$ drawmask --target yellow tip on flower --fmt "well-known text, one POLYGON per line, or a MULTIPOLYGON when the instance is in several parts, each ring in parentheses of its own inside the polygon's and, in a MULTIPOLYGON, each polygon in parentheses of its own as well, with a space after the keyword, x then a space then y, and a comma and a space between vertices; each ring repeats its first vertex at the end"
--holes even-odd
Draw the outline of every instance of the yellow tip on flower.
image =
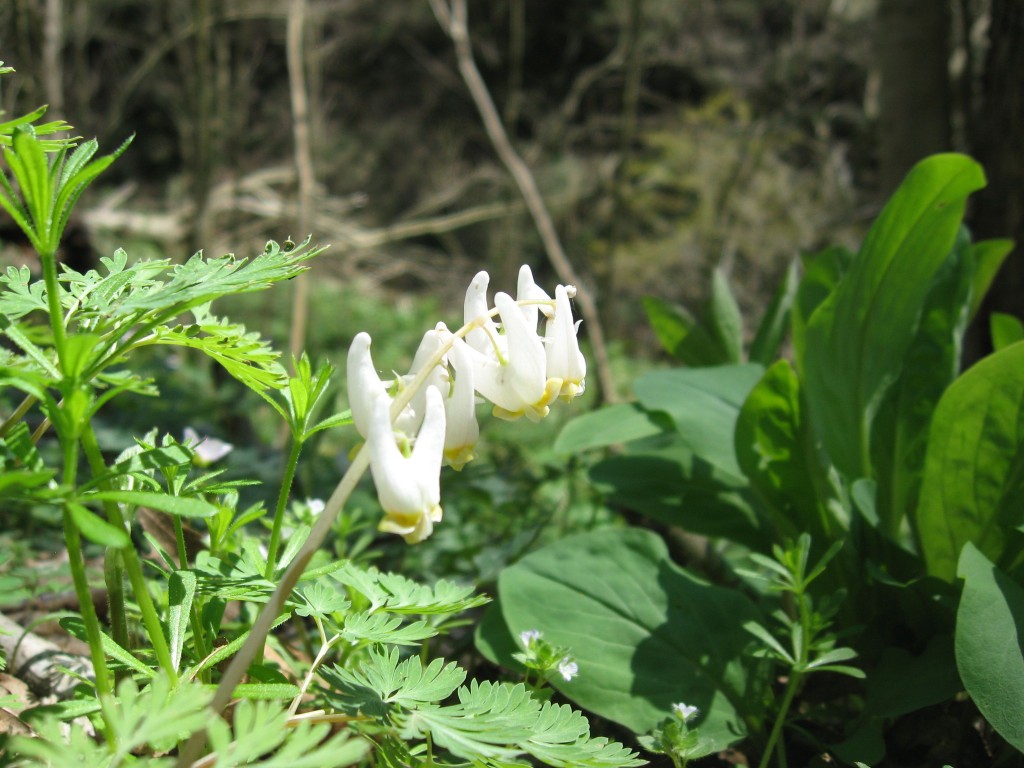
POLYGON ((440 505, 436 505, 426 514, 417 513, 388 512, 378 525, 378 530, 388 533, 398 534, 409 544, 420 543, 431 535, 433 528, 433 524, 441 521, 444 514, 440 505))
POLYGON ((444 459, 448 466, 457 471, 461 471, 462 468, 476 457, 475 448, 475 442, 474 444, 465 445, 444 449, 444 459))

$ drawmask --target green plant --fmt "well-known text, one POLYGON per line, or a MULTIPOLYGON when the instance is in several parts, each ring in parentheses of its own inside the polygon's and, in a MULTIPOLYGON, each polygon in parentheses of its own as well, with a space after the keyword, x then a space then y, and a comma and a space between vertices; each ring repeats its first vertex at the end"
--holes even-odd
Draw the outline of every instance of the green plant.
POLYGON ((582 390, 584 370, 565 286, 549 298, 523 269, 518 300, 499 292, 490 306, 485 272, 475 278, 465 325, 452 334, 442 324, 425 335, 411 373, 386 384, 377 377, 367 333, 359 334, 349 351, 350 410, 320 418, 334 369, 299 356, 288 373, 269 344, 243 326, 213 313, 212 304, 227 296, 264 290, 298 275, 321 250, 309 242, 271 242, 253 259, 197 254, 179 265, 166 260, 132 262, 123 250, 101 260, 102 268, 81 273, 56 262, 62 234, 78 196, 123 150, 96 160, 97 143, 39 139, 54 126, 31 127, 41 111, 0 126, 8 174, 0 175, 0 203, 36 248, 44 275, 38 281, 25 266, 0 275, 0 329, 13 347, 0 356, 0 385, 24 397, 0 427, 0 496, 6 505, 58 509, 81 616, 64 617, 62 627, 88 643, 93 672, 71 701, 21 712, 35 735, 9 737, 3 745, 12 765, 291 766, 338 766, 370 760, 383 765, 511 765, 528 755, 548 765, 631 766, 643 762, 622 745, 592 735, 585 717, 566 706, 539 700, 521 686, 470 681, 456 663, 430 659, 425 641, 449 632, 459 614, 486 601, 471 589, 441 579, 431 586, 331 556, 322 546, 363 473, 370 467, 384 515, 379 528, 415 543, 427 538, 441 518, 439 476, 443 457, 456 467, 469 460, 477 437, 476 392, 492 400, 500 417, 541 419, 557 396, 569 400, 582 390), (170 347, 201 352, 263 400, 285 422, 290 440, 265 542, 250 529, 267 513, 263 501, 241 506, 239 489, 251 489, 251 480, 223 479, 205 445, 148 429, 128 450, 110 451, 96 433, 97 416, 130 396, 159 396, 158 384, 133 367, 136 352, 170 347), (331 497, 318 508, 291 500, 291 488, 305 443, 322 431, 351 425, 364 437, 331 497), (102 547, 111 622, 101 624, 90 593, 84 548, 102 547), (137 514, 169 518, 170 542, 146 534, 156 559, 144 561, 132 537, 137 514), (208 541, 195 552, 186 541, 186 525, 204 528, 208 541), (88 716, 97 739, 72 720, 88 716), (230 721, 219 716, 235 701, 230 721))
POLYGON ((1012 244, 1005 241, 972 242, 961 224, 968 195, 985 184, 980 167, 964 155, 937 155, 918 164, 882 211, 856 254, 837 247, 804 258, 789 272, 745 353, 740 313, 724 279, 716 275, 707 311, 697 319, 661 301, 648 301, 649 318, 664 347, 689 367, 648 373, 633 384, 636 400, 577 418, 562 433, 555 447, 569 453, 620 444, 621 450, 592 464, 589 476, 610 502, 701 537, 689 567, 718 583, 707 583, 672 564, 658 538, 638 530, 571 537, 532 554, 501 574, 498 599, 477 640, 488 655, 511 665, 508 637, 527 625, 572 648, 580 667, 579 680, 557 685, 568 698, 641 734, 661 725, 673 702, 684 701, 701 711, 694 725, 704 739, 736 745, 764 767, 828 752, 840 760, 876 763, 884 758, 884 735, 901 727, 900 717, 935 705, 954 707, 962 738, 978 740, 972 705, 956 695, 963 688, 985 718, 984 745, 1007 764, 1019 764, 1023 723, 1019 699, 1024 667, 1015 636, 1022 614, 1019 459, 1024 449, 1021 427, 1024 352, 1011 322, 999 321, 996 352, 967 371, 960 372, 962 334, 1012 244), (775 579, 769 592, 744 564, 749 557, 775 579), (788 331, 792 356, 776 360, 788 331), (813 687, 804 684, 810 671, 822 671, 813 687), (591 669, 603 670, 592 686, 585 683, 591 669))

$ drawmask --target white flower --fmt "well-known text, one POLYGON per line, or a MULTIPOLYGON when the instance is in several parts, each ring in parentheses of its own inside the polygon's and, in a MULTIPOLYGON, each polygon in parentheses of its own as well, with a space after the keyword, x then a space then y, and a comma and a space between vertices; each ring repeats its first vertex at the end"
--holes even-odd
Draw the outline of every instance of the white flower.
POLYGON ((490 309, 487 302, 487 289, 489 282, 489 274, 485 271, 481 271, 474 277, 467 291, 464 303, 464 324, 476 323, 475 327, 467 333, 465 338, 468 345, 473 349, 483 354, 490 354, 494 343, 498 336, 496 325, 489 315, 490 309))
POLYGON ((504 332, 501 344, 495 336, 490 354, 483 353, 474 347, 472 355, 474 382, 477 391, 494 405, 494 414, 501 418, 513 420, 525 415, 532 421, 538 421, 549 413, 549 405, 558 395, 561 389, 561 380, 548 380, 546 373, 546 360, 544 348, 535 328, 530 328, 527 320, 513 299, 505 293, 498 293, 495 297, 504 332))
POLYGON ((519 636, 521 644, 528 649, 541 638, 541 631, 534 629, 522 631, 519 636))
POLYGON ((430 360, 435 357, 444 345, 451 343, 451 349, 444 355, 427 376, 425 386, 415 393, 410 405, 420 420, 424 411, 425 389, 432 384, 442 393, 446 412, 445 461, 458 471, 475 456, 475 447, 479 437, 479 428, 476 416, 476 403, 473 372, 466 343, 462 339, 454 338, 444 323, 438 323, 434 330, 428 331, 424 336, 418 349, 409 375, 403 378, 407 381, 420 373, 430 360))
POLYGON ((527 302, 519 306, 529 326, 533 328, 537 328, 538 312, 543 313, 545 317, 550 318, 553 313, 550 296, 534 282, 532 271, 528 265, 523 265, 520 269, 517 285, 517 302, 527 302))
MULTIPOLYGON (((431 535, 434 524, 442 519, 439 478, 444 447, 445 425, 445 411, 441 394, 434 386, 427 388, 424 418, 411 449, 404 452, 399 448, 390 416, 391 398, 379 393, 374 396, 369 416, 367 443, 370 454, 370 466, 380 503, 386 516, 379 526, 379 530, 399 534, 409 543, 418 543, 431 535)), ((409 439, 400 432, 398 437, 407 449, 409 439)))
POLYGON ((184 441, 192 446, 195 456, 195 462, 201 466, 208 466, 221 459, 233 450, 233 444, 215 438, 199 435, 192 427, 184 427, 184 441))
POLYGON ((559 662, 558 671, 566 682, 571 681, 578 673, 578 666, 576 662, 571 660, 570 657, 565 657, 559 662))
MULTIPOLYGON (((353 420, 357 430, 364 439, 368 438, 369 421, 373 403, 379 393, 390 398, 388 385, 380 379, 373 362, 370 350, 371 338, 366 332, 360 332, 352 341, 348 354, 346 371, 349 402, 353 420)), ((418 414, 411 405, 406 407, 396 421, 396 427, 400 430, 409 433, 415 432, 422 420, 422 411, 418 414)))
POLYGON ((372 408, 377 396, 388 394, 374 367, 370 350, 371 336, 361 331, 353 340, 349 349, 346 369, 349 404, 356 429, 363 438, 367 438, 372 408))
POLYGON ((444 374, 448 384, 448 396, 444 399, 447 426, 445 438, 445 461, 457 471, 475 456, 475 447, 479 438, 479 427, 476 415, 476 404, 474 374, 469 348, 463 340, 455 338, 447 357, 448 366, 444 374))
POLYGON ((585 387, 586 361, 579 348, 577 333, 579 323, 573 322, 568 290, 566 286, 556 286, 554 317, 547 322, 546 349, 547 377, 561 380, 559 396, 568 401, 582 393, 585 387))
POLYGON ((687 705, 683 703, 677 703, 672 705, 672 708, 677 715, 685 722, 696 716, 699 712, 698 707, 687 705))

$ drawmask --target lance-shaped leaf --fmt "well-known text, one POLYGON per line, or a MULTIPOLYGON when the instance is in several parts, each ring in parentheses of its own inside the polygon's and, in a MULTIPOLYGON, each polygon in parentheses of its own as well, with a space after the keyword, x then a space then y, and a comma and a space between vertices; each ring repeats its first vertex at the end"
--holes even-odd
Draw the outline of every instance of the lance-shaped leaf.
POLYGON ((901 371, 933 278, 952 248, 968 195, 984 186, 984 176, 979 165, 963 155, 945 154, 923 159, 912 170, 873 225, 861 249, 841 283, 815 311, 807 327, 804 367, 811 418, 828 454, 841 472, 851 479, 871 475, 869 451, 871 423, 885 393, 901 371))
POLYGON ((940 400, 933 417, 916 520, 920 544, 929 573, 953 581, 957 561, 965 544, 971 541, 985 556, 997 563, 1004 551, 1007 531, 1024 523, 1024 375, 1024 344, 1017 343, 995 353, 968 370, 947 389, 940 400))

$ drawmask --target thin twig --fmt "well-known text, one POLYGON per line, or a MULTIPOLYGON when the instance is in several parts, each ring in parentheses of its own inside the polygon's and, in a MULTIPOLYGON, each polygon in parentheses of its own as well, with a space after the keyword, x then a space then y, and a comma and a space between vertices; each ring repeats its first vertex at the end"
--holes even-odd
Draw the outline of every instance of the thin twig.
MULTIPOLYGON (((314 204, 316 183, 310 133, 308 97, 306 90, 303 37, 306 15, 306 0, 291 0, 287 24, 287 56, 292 112, 295 162, 298 179, 298 209, 296 238, 305 238, 310 232, 310 226, 315 217, 314 204)), ((294 284, 290 338, 290 349, 293 357, 298 358, 304 347, 309 314, 309 277, 305 272, 296 277, 294 284)))

